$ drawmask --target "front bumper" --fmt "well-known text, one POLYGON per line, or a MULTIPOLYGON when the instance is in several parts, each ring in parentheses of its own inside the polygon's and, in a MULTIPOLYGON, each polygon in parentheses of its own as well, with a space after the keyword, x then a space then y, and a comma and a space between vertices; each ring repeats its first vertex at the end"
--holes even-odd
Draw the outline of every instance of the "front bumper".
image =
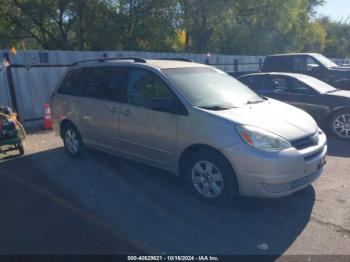
POLYGON ((325 134, 320 134, 318 144, 301 150, 293 148, 279 152, 263 152, 244 143, 237 144, 223 149, 222 152, 231 163, 236 173, 239 186, 239 192, 241 195, 258 197, 271 198, 287 196, 309 185, 319 177, 323 171, 324 167, 327 150, 327 140, 325 134))

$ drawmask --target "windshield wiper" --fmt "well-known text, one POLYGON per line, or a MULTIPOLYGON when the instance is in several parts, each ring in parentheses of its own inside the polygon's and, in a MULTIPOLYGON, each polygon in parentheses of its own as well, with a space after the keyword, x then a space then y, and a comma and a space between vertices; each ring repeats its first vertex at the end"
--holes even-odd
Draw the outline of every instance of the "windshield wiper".
POLYGON ((227 105, 226 105, 207 105, 203 106, 197 106, 203 109, 212 110, 227 110, 235 107, 227 105))
POLYGON ((333 90, 328 91, 325 93, 331 93, 336 92, 342 90, 340 89, 335 89, 333 90))
POLYGON ((256 104, 264 102, 265 100, 263 97, 262 99, 252 100, 248 100, 246 104, 256 104))

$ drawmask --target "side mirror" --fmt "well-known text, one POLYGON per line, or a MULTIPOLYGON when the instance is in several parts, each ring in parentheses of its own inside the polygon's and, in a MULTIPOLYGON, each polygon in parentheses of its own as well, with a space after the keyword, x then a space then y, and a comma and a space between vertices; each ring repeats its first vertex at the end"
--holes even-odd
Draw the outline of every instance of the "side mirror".
POLYGON ((167 112, 172 112, 174 108, 173 101, 170 97, 160 97, 162 98, 158 98, 152 99, 151 104, 151 109, 153 110, 167 112))

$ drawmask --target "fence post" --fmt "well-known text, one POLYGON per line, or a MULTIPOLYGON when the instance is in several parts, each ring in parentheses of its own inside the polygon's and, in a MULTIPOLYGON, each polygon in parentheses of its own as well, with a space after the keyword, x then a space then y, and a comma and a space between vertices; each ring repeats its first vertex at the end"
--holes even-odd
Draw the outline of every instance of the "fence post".
POLYGON ((238 61, 236 58, 234 61, 234 71, 237 72, 238 72, 238 61))
POLYGON ((259 71, 261 71, 262 67, 262 63, 263 65, 262 60, 260 57, 259 62, 259 71))
POLYGON ((8 64, 5 68, 7 79, 11 102, 14 112, 18 113, 17 114, 18 119, 20 119, 19 116, 19 112, 17 102, 14 85, 13 78, 11 70, 11 62, 9 58, 9 54, 8 53, 4 53, 4 59, 6 59, 8 64))
POLYGON ((209 65, 209 61, 211 54, 209 53, 206 54, 205 64, 209 65))

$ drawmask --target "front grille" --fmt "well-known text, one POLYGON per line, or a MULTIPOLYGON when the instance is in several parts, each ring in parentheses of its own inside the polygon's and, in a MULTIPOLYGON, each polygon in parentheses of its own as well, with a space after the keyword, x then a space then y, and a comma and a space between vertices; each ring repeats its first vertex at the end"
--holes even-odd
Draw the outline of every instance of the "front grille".
POLYGON ((296 140, 291 142, 292 146, 296 148, 298 150, 304 149, 318 144, 319 139, 319 135, 318 132, 314 133, 314 134, 307 137, 305 137, 301 139, 296 140))
POLYGON ((305 161, 310 161, 318 157, 322 154, 323 150, 323 147, 322 150, 320 150, 308 156, 304 157, 305 161))
POLYGON ((270 193, 281 193, 293 190, 295 190, 304 186, 312 183, 320 174, 320 172, 316 171, 315 173, 290 182, 289 183, 279 184, 270 184, 262 183, 260 184, 262 188, 266 191, 270 193))

